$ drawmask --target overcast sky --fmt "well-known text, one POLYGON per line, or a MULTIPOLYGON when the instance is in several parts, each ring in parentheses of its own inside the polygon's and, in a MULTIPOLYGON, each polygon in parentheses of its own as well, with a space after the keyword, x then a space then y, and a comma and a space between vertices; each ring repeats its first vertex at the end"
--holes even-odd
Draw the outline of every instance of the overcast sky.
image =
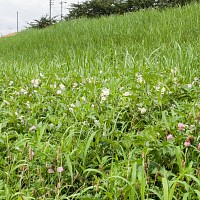
MULTIPOLYGON (((49 15, 49 2, 50 0, 0 0, 0 36, 14 32, 16 32, 17 22, 17 10, 19 13, 19 30, 23 29, 26 25, 27 27, 27 22, 31 22, 35 19, 39 19, 42 16, 49 15)), ((54 2, 52 8, 52 16, 60 15, 59 16, 58 18, 60 18, 61 8, 61 3, 60 5, 61 0, 52 0, 54 2)), ((63 0, 63 2, 68 2, 64 4, 63 5, 63 14, 65 14, 68 12, 67 10, 73 2, 74 3, 82 2, 85 0, 63 0)))

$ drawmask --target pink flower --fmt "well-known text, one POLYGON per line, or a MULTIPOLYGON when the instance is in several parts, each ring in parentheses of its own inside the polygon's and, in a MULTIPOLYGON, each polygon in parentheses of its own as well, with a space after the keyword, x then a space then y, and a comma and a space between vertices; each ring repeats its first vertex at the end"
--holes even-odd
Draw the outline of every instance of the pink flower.
POLYGON ((200 150, 200 142, 198 145, 198 150, 200 150))
POLYGON ((61 171, 62 173, 64 169, 63 168, 63 167, 58 167, 57 170, 57 172, 61 173, 61 171))
POLYGON ((178 123, 178 130, 182 131, 183 130, 184 130, 185 125, 182 123, 178 123))
POLYGON ((168 134, 170 135, 167 135, 167 140, 169 140, 173 139, 173 138, 172 134, 168 134))
POLYGON ((191 146, 191 143, 187 141, 185 141, 184 144, 184 146, 188 147, 191 146))

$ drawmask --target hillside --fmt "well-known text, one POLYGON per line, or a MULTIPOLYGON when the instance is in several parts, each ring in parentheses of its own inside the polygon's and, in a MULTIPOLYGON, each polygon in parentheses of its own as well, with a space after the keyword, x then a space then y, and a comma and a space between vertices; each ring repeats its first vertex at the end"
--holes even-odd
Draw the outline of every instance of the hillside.
POLYGON ((200 4, 193 4, 180 8, 141 11, 120 16, 103 17, 98 19, 80 19, 59 23, 49 28, 42 30, 29 30, 19 33, 12 37, 0 38, 0 63, 1 69, 0 84, 0 199, 102 199, 106 200, 131 199, 143 200, 148 199, 160 199, 164 200, 181 199, 196 200, 200 198, 200 100, 199 96, 200 86, 200 4))

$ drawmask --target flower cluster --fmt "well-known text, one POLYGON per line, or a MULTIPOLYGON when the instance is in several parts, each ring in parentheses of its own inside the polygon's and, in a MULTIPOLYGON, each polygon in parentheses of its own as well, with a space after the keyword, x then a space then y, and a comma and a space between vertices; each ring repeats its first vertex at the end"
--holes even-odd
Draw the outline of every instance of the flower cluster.
POLYGON ((109 97, 110 91, 110 90, 106 88, 102 90, 101 97, 101 102, 105 101, 106 100, 107 100, 108 95, 109 97))

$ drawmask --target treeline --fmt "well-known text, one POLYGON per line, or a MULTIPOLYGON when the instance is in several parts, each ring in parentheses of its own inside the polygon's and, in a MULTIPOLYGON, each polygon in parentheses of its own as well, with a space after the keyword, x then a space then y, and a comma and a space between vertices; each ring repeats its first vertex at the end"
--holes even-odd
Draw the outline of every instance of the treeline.
POLYGON ((65 18, 66 20, 77 19, 75 18, 86 17, 91 18, 103 16, 108 16, 114 14, 123 14, 129 12, 134 12, 142 9, 155 8, 162 9, 162 8, 179 6, 183 6, 186 4, 190 3, 195 0, 90 0, 91 1, 87 1, 80 3, 72 4, 69 13, 65 18))
MULTIPOLYGON (((73 4, 72 3, 71 8, 68 15, 63 19, 68 20, 76 19, 82 17, 93 18, 103 16, 107 16, 115 14, 123 14, 129 12, 134 12, 143 9, 153 8, 162 9, 168 7, 183 6, 192 2, 199 2, 200 0, 89 0, 81 3, 73 4)), ((29 23, 28 22, 29 28, 33 28, 40 29, 45 28, 58 22, 59 21, 55 18, 57 17, 51 18, 47 15, 42 17, 38 20, 34 20, 33 22, 29 23)))

